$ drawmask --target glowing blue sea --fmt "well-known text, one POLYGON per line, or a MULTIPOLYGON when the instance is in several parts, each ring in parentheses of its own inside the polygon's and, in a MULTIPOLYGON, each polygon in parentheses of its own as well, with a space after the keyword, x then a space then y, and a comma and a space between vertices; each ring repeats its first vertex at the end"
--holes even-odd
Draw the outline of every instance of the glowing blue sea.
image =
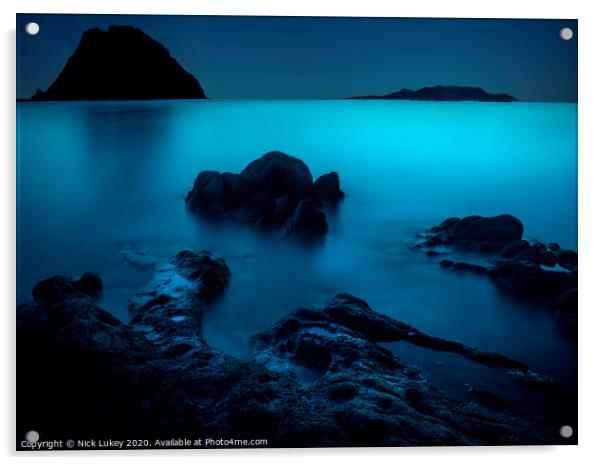
POLYGON ((127 321, 127 301, 148 280, 148 272, 132 267, 118 252, 130 243, 154 257, 165 259, 181 249, 207 249, 226 259, 234 275, 226 297, 206 313, 203 335, 213 346, 240 357, 247 356, 246 339, 296 308, 323 303, 331 293, 345 291, 363 298, 375 309, 430 333, 523 360, 534 368, 569 384, 575 383, 576 347, 559 332, 548 310, 519 303, 499 294, 485 278, 442 271, 437 260, 408 249, 418 232, 450 216, 512 214, 524 221, 526 237, 577 248, 577 108, 575 104, 533 103, 464 103, 375 101, 212 101, 18 103, 18 300, 27 299, 36 281, 55 274, 76 276, 87 270, 100 272, 107 289, 100 304, 127 321), (269 150, 279 150, 305 160, 315 177, 335 169, 340 175, 346 197, 338 213, 329 216, 330 231, 325 245, 309 249, 237 225, 210 225, 189 215, 183 200, 199 170, 238 171, 269 150))

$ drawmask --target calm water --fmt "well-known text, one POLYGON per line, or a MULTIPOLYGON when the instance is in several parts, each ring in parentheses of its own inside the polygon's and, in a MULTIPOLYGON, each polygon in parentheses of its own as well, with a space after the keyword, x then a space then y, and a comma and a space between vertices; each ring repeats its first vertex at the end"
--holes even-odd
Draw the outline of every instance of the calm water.
POLYGON ((146 272, 134 268, 117 253, 129 242, 161 260, 184 248, 207 249, 226 258, 233 272, 232 284, 224 299, 210 310, 205 318, 204 336, 213 346, 240 357, 247 356, 246 339, 297 307, 323 303, 333 292, 347 291, 367 300, 373 308, 432 334, 522 359, 538 370, 570 384, 575 378, 576 347, 559 333, 549 313, 542 308, 522 305, 498 294, 486 279, 441 271, 436 260, 408 250, 416 232, 453 215, 512 213, 523 220, 528 237, 557 242, 568 249, 577 247, 577 109, 575 104, 517 103, 512 104, 367 101, 166 101, 140 102, 18 103, 18 299, 28 298, 34 282, 54 274, 78 275, 89 269, 101 273, 107 289, 101 304, 126 321, 126 302, 148 279, 146 272), (206 224, 188 215, 183 200, 197 173, 205 169, 237 172, 269 150, 280 150, 304 159, 315 176, 338 170, 347 196, 339 211, 328 218, 331 229, 325 245, 309 250, 239 226, 206 224))

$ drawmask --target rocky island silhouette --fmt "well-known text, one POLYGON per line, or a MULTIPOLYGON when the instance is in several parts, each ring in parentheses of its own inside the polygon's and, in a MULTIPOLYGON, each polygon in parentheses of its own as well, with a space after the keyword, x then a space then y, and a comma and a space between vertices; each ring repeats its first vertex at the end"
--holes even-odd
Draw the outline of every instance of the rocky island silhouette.
POLYGON ((77 48, 56 79, 45 92, 38 89, 31 99, 35 101, 70 100, 125 100, 148 99, 206 99, 205 92, 195 77, 182 67, 164 46, 139 29, 132 26, 112 26, 106 31, 95 27, 84 32, 77 48))

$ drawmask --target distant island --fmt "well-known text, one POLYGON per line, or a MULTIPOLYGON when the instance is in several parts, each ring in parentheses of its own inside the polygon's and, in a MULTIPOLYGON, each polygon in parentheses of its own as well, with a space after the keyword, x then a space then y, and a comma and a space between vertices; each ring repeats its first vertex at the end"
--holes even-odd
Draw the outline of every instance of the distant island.
POLYGON ((415 91, 405 88, 399 91, 380 96, 376 95, 360 96, 349 97, 346 99, 359 99, 368 100, 372 99, 389 100, 410 100, 433 101, 475 101, 498 102, 513 102, 518 100, 514 97, 506 93, 496 94, 491 94, 479 87, 453 86, 445 86, 439 85, 431 87, 425 87, 415 91))
POLYGON ((71 100, 126 100, 149 99, 203 99, 207 98, 203 89, 195 77, 184 69, 170 54, 164 46, 139 29, 132 26, 111 26, 107 31, 96 28, 85 31, 76 50, 69 59, 59 75, 46 91, 38 89, 31 99, 35 101, 71 100))

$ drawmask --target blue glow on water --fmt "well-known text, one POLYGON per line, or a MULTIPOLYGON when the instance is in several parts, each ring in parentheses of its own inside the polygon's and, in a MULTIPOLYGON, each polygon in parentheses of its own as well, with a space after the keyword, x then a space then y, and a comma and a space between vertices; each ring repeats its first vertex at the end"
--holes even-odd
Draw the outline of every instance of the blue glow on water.
POLYGON ((148 271, 130 266, 117 252, 130 241, 152 256, 163 260, 184 248, 206 249, 226 258, 234 275, 226 297, 205 315, 204 337, 216 347, 244 358, 247 336, 263 329, 297 307, 323 303, 330 293, 346 291, 365 299, 374 308, 430 333, 519 358, 559 379, 574 380, 577 348, 562 337, 546 309, 520 304, 498 294, 486 279, 441 271, 436 260, 408 250, 416 232, 453 215, 512 213, 524 221, 527 236, 546 242, 556 241, 566 248, 577 247, 577 108, 575 104, 521 103, 517 104, 369 101, 212 101, 18 103, 18 299, 28 298, 34 283, 55 273, 76 276, 89 269, 101 273, 107 290, 101 304, 125 321, 127 300, 148 280, 148 271), (339 211, 329 216, 331 230, 324 246, 308 249, 236 225, 210 225, 188 215, 183 200, 199 170, 238 171, 269 150, 280 150, 304 159, 315 176, 338 170, 347 196, 339 211))

